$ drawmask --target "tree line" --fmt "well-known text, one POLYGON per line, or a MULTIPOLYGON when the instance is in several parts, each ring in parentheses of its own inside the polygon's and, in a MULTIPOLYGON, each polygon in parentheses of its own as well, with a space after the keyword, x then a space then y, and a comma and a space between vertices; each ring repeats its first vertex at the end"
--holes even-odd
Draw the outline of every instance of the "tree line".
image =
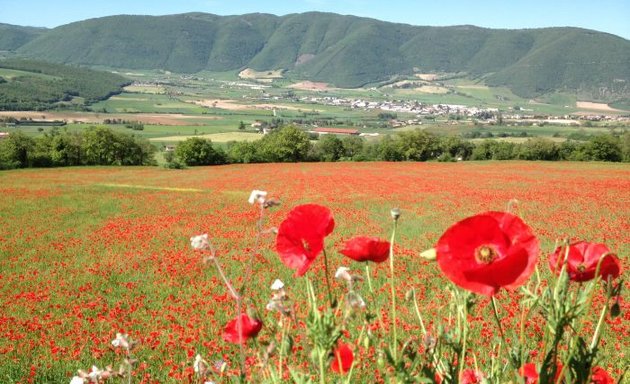
MULTIPOLYGON (((315 141, 305 132, 293 126, 285 126, 253 142, 230 142, 224 147, 214 145, 210 140, 194 137, 181 142, 174 151, 165 153, 166 167, 179 168, 187 166, 230 164, 235 163, 365 161, 451 161, 474 160, 540 160, 599 161, 630 162, 630 131, 620 135, 604 134, 591 137, 588 141, 567 141, 560 143, 544 138, 531 138, 522 143, 492 140, 485 140, 475 143, 456 136, 437 135, 423 130, 407 131, 385 136, 378 140, 368 141, 358 136, 339 137, 332 135, 325 135, 315 141)), ((56 128, 40 137, 32 137, 18 131, 11 133, 7 138, 0 140, 0 169, 36 167, 94 165, 156 165, 154 155, 156 148, 147 141, 130 134, 116 132, 106 127, 91 127, 82 131, 70 131, 56 128)))
POLYGON ((379 140, 367 141, 358 136, 339 137, 332 135, 324 135, 313 144, 308 134, 293 126, 286 126, 267 135, 255 142, 230 142, 225 149, 213 146, 210 141, 199 138, 191 138, 181 143, 170 157, 169 164, 174 166, 243 163, 322 161, 451 161, 474 160, 535 160, 554 161, 558 160, 579 161, 630 161, 630 131, 620 135, 604 134, 591 137, 588 141, 567 141, 560 143, 544 138, 531 138, 522 143, 492 140, 472 142, 459 137, 438 135, 422 130, 407 131, 385 136, 379 140))
POLYGON ((149 142, 129 134, 116 132, 106 127, 92 127, 81 131, 72 131, 55 129, 39 137, 31 137, 19 131, 13 132, 5 139, 0 140, 0 169, 92 165, 156 165, 154 154, 156 150, 149 142))

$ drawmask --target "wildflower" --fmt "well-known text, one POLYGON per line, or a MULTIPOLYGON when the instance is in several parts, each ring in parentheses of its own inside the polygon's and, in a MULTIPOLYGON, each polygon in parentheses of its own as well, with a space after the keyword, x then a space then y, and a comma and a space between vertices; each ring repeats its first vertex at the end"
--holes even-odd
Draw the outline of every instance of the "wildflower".
POLYGON ((265 191, 257 190, 253 190, 250 195, 248 201, 251 205, 257 202, 264 205, 267 194, 267 192, 265 191))
POLYGON ((129 341, 128 340, 128 335, 119 333, 117 333, 115 339, 110 343, 116 348, 120 347, 125 349, 129 349, 130 345, 129 341))
POLYGON ((103 371, 98 368, 97 366, 93 365, 90 372, 87 375, 91 382, 99 382, 99 381, 102 377, 103 371))
POLYGON ((200 376, 201 377, 205 377, 208 372, 209 365, 208 364, 201 356, 200 354, 197 354, 194 361, 193 366, 194 372, 200 376))
POLYGON ((537 384, 538 382, 539 375, 536 368, 535 364, 531 363, 526 363, 528 364, 523 365, 519 370, 520 375, 525 379, 525 384, 537 384))
POLYGON ((401 214, 401 212, 399 208, 394 208, 390 210, 390 214, 393 220, 398 220, 401 214))
POLYGON ((349 273, 350 269, 346 267, 341 266, 343 267, 339 267, 335 273, 335 278, 341 280, 347 281, 349 283, 353 282, 352 281, 352 277, 349 273))
POLYGON ((333 359, 331 365, 331 369, 335 372, 340 373, 344 373, 348 372, 351 368, 353 364, 354 358, 352 350, 349 345, 344 343, 340 343, 333 353, 333 359))
POLYGON ((482 383, 482 382, 484 378, 481 372, 474 370, 470 369, 466 369, 462 372, 461 376, 460 381, 461 384, 475 384, 482 383))
MULTIPOLYGON (((568 245, 568 256, 566 259, 566 269, 570 279, 577 282, 582 282, 592 280, 595 276, 597 267, 601 260, 599 275, 605 280, 618 277, 621 271, 620 260, 603 244, 591 243, 583 241, 579 241, 568 245)), ((549 259, 549 263, 552 270, 559 274, 567 251, 567 249, 564 245, 556 249, 549 259)))
POLYGON ((281 280, 277 279, 276 279, 271 286, 271 290, 279 290, 283 288, 284 287, 284 283, 281 280))
POLYGON ((84 378, 77 376, 73 376, 70 382, 70 384, 84 384, 85 382, 84 378))
POLYGON ((192 248, 198 250, 205 250, 209 248, 208 234, 201 234, 203 235, 199 235, 191 237, 190 240, 192 248))
POLYGON ((501 212, 487 212, 463 220, 453 225, 441 236, 436 247, 438 265, 444 274, 452 281, 461 287, 476 293, 487 295, 495 295, 501 288, 512 289, 517 288, 525 282, 533 272, 538 258, 539 248, 539 243, 529 227, 519 218, 509 213, 501 212))
POLYGON ((347 241, 340 253, 358 262, 369 261, 380 263, 386 261, 389 256, 390 243, 375 237, 358 236, 347 241))
POLYGON ((346 295, 346 301, 348 306, 352 309, 363 309, 367 306, 364 300, 359 294, 352 290, 346 295))
POLYGON ((598 366, 597 366, 592 369, 591 380, 591 384, 614 384, 615 380, 609 375, 609 373, 602 368, 598 366))
POLYGON ((276 241, 276 249, 280 256, 281 261, 289 267, 296 270, 296 275, 300 276, 304 275, 324 247, 324 238, 333 231, 335 223, 331 211, 327 208, 319 205, 311 204, 297 206, 289 212, 288 217, 280 224, 276 241))
POLYGON ((245 343, 248 339, 256 337, 262 328, 263 324, 260 320, 251 318, 245 314, 241 314, 240 317, 237 317, 230 321, 225 327, 223 333, 223 339, 228 342, 235 343, 245 343), (241 331, 239 335, 239 330, 241 331))

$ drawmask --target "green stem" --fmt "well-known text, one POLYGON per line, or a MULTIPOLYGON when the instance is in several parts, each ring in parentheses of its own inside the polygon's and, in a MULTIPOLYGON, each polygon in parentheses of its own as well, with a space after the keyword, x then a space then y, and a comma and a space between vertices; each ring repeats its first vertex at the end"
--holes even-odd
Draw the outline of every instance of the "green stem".
POLYGON ((508 345, 506 341, 505 336, 503 329, 498 313, 496 302, 496 300, 494 296, 492 296, 491 299, 494 317, 495 320, 497 324, 501 338, 506 345, 508 345))
POLYGON ((323 251, 324 259, 325 273, 325 277, 328 293, 329 304, 332 309, 333 307, 333 298, 331 286, 329 276, 328 260, 327 255, 325 249, 323 251))
POLYGON ((468 325, 467 318, 467 311, 466 298, 464 298, 463 306, 462 307, 462 311, 458 310, 458 327, 461 327, 463 335, 462 338, 462 347, 461 356, 458 360, 459 369, 458 370, 458 378, 460 378, 462 374, 465 365, 465 361, 467 348, 468 325))
POLYGON ((283 354, 285 342, 286 334, 286 330, 288 326, 286 326, 284 320, 282 323, 281 345, 280 343, 279 360, 278 366, 279 376, 279 380, 282 381, 283 369, 283 354))
POLYGON ((420 312, 419 307, 417 302, 417 298, 414 289, 413 294, 414 309, 419 320, 423 335, 424 336, 428 335, 427 334, 426 330, 421 313, 420 312))
POLYGON ((607 313, 608 307, 607 303, 605 303, 605 304, 600 315, 590 347, 590 351, 592 352, 597 346, 599 342, 601 333, 603 326, 604 320, 607 313))
POLYGON ((366 277, 368 284, 369 291, 372 295, 374 293, 371 280, 370 273, 369 262, 366 262, 365 265, 365 269, 366 277))
POLYGON ((260 242, 263 231, 263 225, 265 208, 264 208, 263 204, 259 204, 260 210, 259 218, 256 225, 257 231, 253 247, 250 254, 246 269, 245 277, 241 286, 240 291, 242 296, 244 296, 247 288, 247 284, 252 280, 252 270, 254 263, 254 259, 260 248, 260 242))
POLYGON ((392 355, 395 361, 397 358, 397 337, 396 314, 396 300, 395 281, 394 258, 394 243, 397 227, 397 221, 398 220, 394 219, 394 225, 390 242, 389 259, 390 263, 390 281, 392 309, 391 317, 392 321, 392 336, 391 345, 392 355))
POLYGON ((318 348, 320 375, 320 382, 321 384, 325 384, 326 383, 325 374, 325 353, 319 348, 318 348))

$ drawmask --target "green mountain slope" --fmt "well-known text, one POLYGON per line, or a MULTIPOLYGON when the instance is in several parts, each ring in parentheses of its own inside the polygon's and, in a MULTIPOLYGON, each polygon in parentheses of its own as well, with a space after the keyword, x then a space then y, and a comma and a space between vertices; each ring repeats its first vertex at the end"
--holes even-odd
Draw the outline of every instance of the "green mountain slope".
POLYGON ((53 108, 62 104, 68 107, 80 108, 84 105, 105 99, 114 94, 122 92, 122 87, 129 84, 129 80, 116 74, 62 65, 30 60, 11 59, 9 60, 0 60, 0 75, 7 73, 12 74, 6 78, 0 76, 0 110, 40 110, 53 108))
POLYGON ((356 87, 389 79, 396 75, 411 75, 414 70, 424 72, 457 72, 484 79, 489 85, 505 85, 519 95, 529 97, 558 90, 579 92, 601 98, 628 97, 630 80, 630 41, 608 34, 576 28, 556 28, 521 30, 492 30, 472 26, 426 27, 389 23, 372 19, 326 13, 312 12, 281 17, 265 14, 252 14, 237 16, 221 16, 199 13, 163 16, 115 16, 72 23, 48 31, 17 49, 18 54, 55 62, 137 69, 164 69, 176 72, 183 72, 240 70, 247 67, 259 70, 286 69, 293 77, 322 81, 345 87, 356 87))
POLYGON ((0 51, 13 51, 37 37, 46 31, 46 29, 42 28, 24 27, 0 23, 0 51))

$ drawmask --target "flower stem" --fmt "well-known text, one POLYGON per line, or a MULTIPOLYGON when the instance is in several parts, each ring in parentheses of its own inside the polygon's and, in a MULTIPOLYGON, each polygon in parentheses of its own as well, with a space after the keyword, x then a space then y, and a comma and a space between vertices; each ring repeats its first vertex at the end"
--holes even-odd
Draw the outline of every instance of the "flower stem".
POLYGON ((244 276, 243 283, 240 289, 241 294, 244 295, 247 288, 247 284, 253 279, 251 278, 255 255, 258 253, 260 246, 260 240, 263 232, 262 225, 263 225, 265 208, 264 208, 263 204, 259 204, 260 210, 259 218, 256 225, 257 231, 254 243, 254 246, 250 254, 248 264, 247 262, 246 272, 244 276))
POLYGON ((494 296, 492 296, 491 299, 494 317, 495 320, 497 324, 501 338, 505 344, 506 345, 508 345, 506 341, 505 336, 503 329, 498 313, 496 302, 496 300, 494 296))
POLYGON ((374 293, 371 280, 370 273, 369 262, 365 262, 365 269, 366 277, 370 294, 372 294, 374 293))
POLYGON ((421 315, 417 301, 417 298, 414 289, 413 294, 414 309, 419 320, 423 335, 424 336, 428 335, 423 321, 422 315, 421 315))
POLYGON ((242 318, 241 320, 242 312, 242 298, 235 289, 228 279, 223 270, 218 260, 215 256, 215 251, 211 246, 211 252, 212 254, 210 258, 214 264, 218 271, 220 276, 224 282, 230 294, 236 302, 238 316, 237 319, 237 330, 239 334, 239 344, 240 366, 240 379, 243 380, 245 379, 245 353, 243 344, 242 318))
POLYGON ((394 258, 394 242, 396 233, 397 225, 397 219, 394 219, 394 224, 391 237, 390 244, 389 256, 390 266, 390 283, 391 293, 392 311, 391 315, 392 323, 392 335, 391 346, 390 346, 393 358, 397 361, 397 337, 396 314, 396 300, 395 281, 394 258))
POLYGON ((333 298, 330 281, 329 276, 328 260, 327 255, 325 249, 323 251, 324 260, 325 272, 325 279, 327 287, 328 292, 328 296, 330 307, 332 308, 334 307, 333 302, 333 298))
POLYGON ((326 383, 325 372, 325 352, 321 350, 322 349, 318 347, 319 366, 320 372, 320 382, 321 384, 325 384, 326 383))

